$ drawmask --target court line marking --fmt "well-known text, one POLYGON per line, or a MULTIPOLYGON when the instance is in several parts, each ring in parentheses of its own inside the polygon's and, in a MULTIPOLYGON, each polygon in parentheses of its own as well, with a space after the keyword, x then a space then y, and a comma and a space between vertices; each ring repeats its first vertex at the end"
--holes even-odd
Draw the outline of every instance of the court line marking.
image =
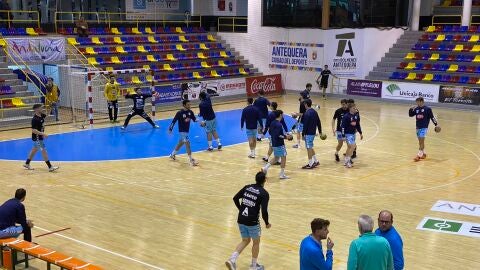
MULTIPOLYGON (((134 258, 115 252, 83 241, 61 234, 57 233, 53 233, 53 235, 70 240, 79 244, 93 248, 110 254, 127 260, 135 262, 142 265, 147 266, 153 269, 162 270, 166 270, 166 269, 150 264, 134 258)), ((34 228, 45 232, 49 232, 51 231, 46 229, 36 226, 34 228)))

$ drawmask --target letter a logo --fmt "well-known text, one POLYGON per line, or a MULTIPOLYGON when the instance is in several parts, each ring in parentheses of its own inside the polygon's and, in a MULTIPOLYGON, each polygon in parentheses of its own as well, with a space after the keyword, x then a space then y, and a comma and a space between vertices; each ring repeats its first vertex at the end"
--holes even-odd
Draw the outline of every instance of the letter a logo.
POLYGON ((248 207, 246 207, 242 213, 242 215, 248 217, 248 207))
POLYGON ((336 35, 336 39, 339 40, 337 50, 336 56, 341 58, 344 54, 349 53, 353 58, 354 54, 353 48, 351 43, 351 39, 355 39, 355 34, 353 31, 352 33, 348 33, 336 35))

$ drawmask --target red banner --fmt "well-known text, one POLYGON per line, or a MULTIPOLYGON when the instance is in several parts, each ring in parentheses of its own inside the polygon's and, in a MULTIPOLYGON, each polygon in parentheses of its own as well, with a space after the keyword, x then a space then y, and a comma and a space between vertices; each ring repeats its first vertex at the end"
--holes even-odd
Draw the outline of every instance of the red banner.
POLYGON ((246 88, 248 96, 256 96, 260 90, 264 91, 266 95, 279 95, 283 93, 283 88, 281 78, 281 74, 275 74, 271 75, 253 77, 246 78, 246 88))

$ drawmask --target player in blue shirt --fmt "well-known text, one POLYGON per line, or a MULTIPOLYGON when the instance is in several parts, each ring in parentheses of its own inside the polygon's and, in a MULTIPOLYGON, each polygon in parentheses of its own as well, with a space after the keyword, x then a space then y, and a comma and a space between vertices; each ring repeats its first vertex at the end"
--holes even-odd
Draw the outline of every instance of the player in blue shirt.
POLYGON ((186 149, 190 162, 191 166, 197 166, 198 162, 194 159, 193 160, 191 150, 189 138, 190 121, 196 122, 195 114, 191 111, 190 100, 182 100, 183 108, 177 112, 171 123, 169 127, 169 133, 172 133, 174 126, 178 120, 178 128, 180 139, 178 143, 173 151, 170 155, 171 160, 176 160, 176 154, 183 145, 185 145, 186 149))
POLYGON ((257 109, 259 112, 262 123, 262 125, 258 125, 258 132, 257 141, 261 141, 263 137, 263 127, 265 127, 266 121, 268 114, 268 108, 271 104, 269 100, 263 96, 265 94, 263 90, 260 90, 258 94, 259 94, 259 97, 255 100, 253 104, 257 109))
POLYGON ((207 135, 208 147, 207 151, 213 151, 212 140, 212 136, 217 142, 217 148, 219 151, 222 147, 216 128, 217 126, 216 116, 212 106, 211 98, 209 96, 206 92, 201 92, 199 95, 200 102, 199 107, 199 116, 203 118, 202 126, 203 124, 207 135))
POLYGON ((335 159, 338 163, 340 161, 339 152, 341 149, 345 140, 345 139, 342 135, 341 126, 341 122, 344 115, 344 114, 348 112, 347 101, 346 99, 342 99, 341 102, 341 107, 335 111, 332 121, 332 127, 333 135, 336 136, 338 142, 337 145, 335 155, 335 159))
POLYGON ((316 135, 317 127, 320 136, 323 136, 321 123, 320 119, 316 110, 312 108, 312 101, 308 98, 304 103, 306 110, 305 114, 303 116, 303 125, 302 137, 304 138, 308 156, 309 163, 301 168, 304 169, 312 169, 316 167, 320 164, 317 160, 313 142, 316 135))
MULTIPOLYGON (((281 122, 283 118, 283 111, 279 110, 275 110, 273 113, 276 119, 272 121, 269 126, 269 131, 271 138, 270 140, 274 155, 274 159, 272 161, 272 164, 278 157, 281 161, 281 171, 279 177, 281 179, 288 179, 289 177, 285 175, 286 159, 287 152, 285 146, 284 139, 292 140, 293 136, 284 132, 284 128, 281 122)), ((267 163, 262 170, 266 175, 271 165, 268 161, 267 163)))
POLYGON ((416 132, 419 143, 419 151, 417 155, 414 159, 416 162, 426 158, 426 154, 424 150, 425 148, 425 138, 427 133, 430 120, 432 121, 435 126, 435 131, 438 132, 440 131, 440 127, 433 113, 431 107, 425 106, 423 96, 416 99, 417 106, 409 109, 409 117, 416 117, 416 132))
POLYGON ((299 253, 300 257, 300 270, 332 270, 333 264, 333 250, 334 244, 332 240, 328 237, 329 232, 328 227, 329 229, 330 221, 318 218, 315 218, 311 223, 312 234, 309 235, 302 240, 299 253), (322 240, 326 240, 326 244, 327 250, 326 254, 324 255, 322 247, 322 240))
MULTIPOLYGON (((276 115, 273 111, 277 110, 278 106, 277 102, 272 102, 271 105, 272 110, 269 114, 266 122, 265 127, 263 130, 264 137, 269 130, 270 124, 276 119, 276 115)), ((268 162, 273 151, 272 145, 270 140, 268 153, 266 157, 261 158, 266 162, 268 162)), ((282 118, 280 122, 283 127, 284 131, 288 132, 288 128, 283 117, 282 118)), ((279 165, 281 164, 277 161, 272 164, 274 165, 279 165)))
POLYGON ((345 158, 345 166, 350 169, 353 165, 351 159, 353 152, 356 147, 356 133, 358 132, 362 141, 363 139, 363 134, 361 128, 360 121, 360 117, 354 103, 350 103, 348 106, 349 112, 344 115, 342 119, 341 125, 342 131, 342 135, 345 139, 347 143, 347 150, 345 158))
POLYGON ((256 141, 257 133, 257 126, 261 126, 263 131, 263 125, 261 117, 259 112, 257 108, 253 104, 253 98, 249 97, 247 100, 247 106, 243 109, 241 117, 241 127, 242 131, 245 124, 246 128, 246 132, 248 139, 249 143, 250 153, 247 157, 255 158, 256 141))
POLYGON ((308 99, 310 99, 310 94, 312 86, 312 84, 308 83, 307 83, 304 91, 300 92, 299 103, 300 103, 299 108, 299 112, 295 115, 297 118, 297 122, 294 129, 292 126, 292 130, 296 129, 297 131, 297 143, 292 147, 295 148, 299 148, 300 146, 301 135, 303 130, 303 114, 305 113, 306 109, 303 102, 308 99))
POLYGON ((397 231, 393 225, 393 215, 389 210, 384 210, 379 213, 378 220, 379 228, 375 232, 376 235, 384 237, 388 241, 392 251, 393 259, 394 270, 403 270, 404 268, 403 243, 403 241, 400 235, 397 231))

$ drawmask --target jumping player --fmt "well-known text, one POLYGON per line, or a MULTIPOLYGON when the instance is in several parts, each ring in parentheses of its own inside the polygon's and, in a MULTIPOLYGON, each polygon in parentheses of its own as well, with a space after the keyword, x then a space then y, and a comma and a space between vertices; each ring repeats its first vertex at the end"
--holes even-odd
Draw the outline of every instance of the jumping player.
POLYGON ((287 152, 285 146, 284 139, 292 139, 292 135, 284 133, 284 128, 281 122, 283 119, 283 111, 279 110, 276 110, 272 112, 275 117, 275 119, 270 123, 269 127, 269 131, 271 138, 271 145, 274 154, 274 158, 271 163, 267 160, 267 164, 261 169, 266 175, 272 163, 273 163, 279 158, 281 162, 280 167, 281 165, 281 171, 279 177, 281 179, 288 179, 289 177, 285 175, 286 159, 287 152))
POLYGON ((260 113, 257 108, 253 104, 253 98, 249 97, 247 100, 247 106, 243 109, 241 117, 241 127, 242 131, 245 123, 246 127, 246 133, 249 141, 250 153, 247 157, 255 158, 256 141, 257 131, 257 127, 259 126, 263 129, 263 125, 260 113))
POLYGON ((106 83, 104 91, 104 95, 106 99, 108 104, 108 108, 109 118, 111 123, 118 123, 117 119, 118 113, 118 98, 120 95, 119 83, 118 85, 115 80, 115 75, 111 74, 113 75, 110 75, 110 80, 106 83))
POLYGON ((252 261, 250 266, 250 270, 264 270, 263 266, 257 263, 260 248, 261 226, 259 220, 260 208, 262 213, 262 217, 268 230, 271 226, 269 220, 268 211, 269 193, 263 188, 266 181, 266 175, 262 172, 258 172, 256 175, 256 183, 254 184, 243 187, 233 198, 235 204, 239 211, 238 218, 237 220, 242 240, 237 246, 235 250, 229 259, 225 263, 229 270, 236 270, 236 261, 242 251, 247 247, 251 240, 253 240, 252 251, 252 261))
POLYGON ((320 119, 316 110, 312 108, 312 101, 309 99, 305 99, 304 103, 306 110, 305 114, 303 116, 303 121, 304 125, 302 135, 303 139, 304 138, 308 156, 308 164, 302 167, 302 169, 312 169, 316 167, 320 164, 316 157, 315 149, 313 149, 314 145, 313 143, 316 133, 316 129, 318 129, 320 136, 323 136, 321 123, 320 119))
POLYGON ((318 84, 322 91, 322 96, 325 101, 326 99, 326 89, 328 88, 329 76, 330 75, 334 76, 332 77, 337 77, 328 69, 328 65, 325 65, 323 70, 322 70, 320 74, 317 78, 316 83, 318 84))
POLYGON ((205 127, 205 130, 207 134, 208 147, 207 151, 213 151, 212 140, 212 135, 217 142, 217 149, 220 150, 222 146, 220 139, 216 130, 217 122, 215 113, 213 109, 211 100, 206 92, 201 92, 199 95, 200 102, 199 107, 199 116, 203 118, 205 127))
POLYGON ((345 140, 343 136, 342 135, 341 122, 344 115, 344 114, 348 112, 347 101, 346 99, 342 99, 341 102, 341 107, 335 111, 334 116, 333 114, 332 127, 333 135, 336 136, 338 143, 336 149, 335 155, 335 159, 338 163, 340 161, 339 152, 341 149, 345 140))
POLYGON ((345 166, 350 169, 353 165, 351 160, 352 158, 353 152, 356 147, 356 133, 357 131, 360 135, 361 140, 363 140, 363 134, 361 129, 360 120, 360 116, 357 111, 354 104, 350 103, 352 104, 348 104, 348 112, 343 116, 341 124, 342 132, 342 137, 344 137, 347 143, 347 151, 345 157, 345 166))
POLYGON ((259 94, 259 97, 255 100, 253 104, 257 109, 259 112, 262 123, 263 124, 256 127, 258 128, 258 132, 257 141, 262 141, 260 140, 264 137, 262 132, 264 125, 265 127, 267 117, 268 115, 268 108, 271 104, 269 100, 263 96, 265 94, 263 90, 260 90, 258 94, 259 94))
MULTIPOLYGON (((272 111, 268 115, 266 122, 265 127, 263 130, 263 135, 265 136, 268 131, 271 124, 277 117, 275 113, 273 113, 277 110, 278 106, 277 102, 272 102, 271 105, 272 111)), ((267 163, 270 157, 273 152, 271 141, 270 140, 269 148, 267 156, 266 156, 262 158, 267 163)), ((288 132, 288 128, 285 122, 283 116, 280 121, 281 125, 282 125, 285 132, 288 132)), ((274 165, 279 165, 279 163, 275 162, 274 161, 274 165)))
POLYGON ((31 122, 33 146, 23 167, 29 170, 34 170, 30 164, 31 161, 34 157, 38 150, 40 150, 43 158, 49 169, 49 172, 53 172, 60 168, 58 166, 54 166, 50 163, 47 151, 45 146, 44 141, 48 136, 44 131, 44 123, 46 116, 42 111, 44 107, 40 104, 33 105, 34 115, 31 122))
POLYGON ((125 120, 124 124, 121 128, 121 129, 125 129, 127 127, 130 120, 133 116, 138 115, 139 115, 152 125, 152 127, 156 128, 160 127, 153 122, 153 121, 144 110, 145 102, 146 98, 152 97, 152 94, 157 94, 154 90, 151 94, 143 94, 141 88, 135 88, 135 94, 127 94, 125 97, 133 100, 133 107, 131 111, 125 120))
POLYGON ((433 113, 431 107, 425 106, 423 97, 417 97, 416 102, 417 106, 409 109, 409 117, 416 117, 416 130, 417 136, 419 143, 419 151, 417 155, 414 159, 416 162, 426 158, 426 154, 424 150, 425 148, 425 138, 427 133, 430 120, 432 121, 436 128, 436 130, 440 130, 440 127, 433 113))
POLYGON ((310 99, 310 94, 312 86, 312 84, 308 83, 306 84, 306 88, 304 91, 300 92, 299 103, 299 112, 297 115, 297 121, 296 125, 297 135, 297 144, 293 145, 293 148, 299 148, 300 146, 301 135, 303 131, 303 114, 305 113, 306 109, 304 103, 305 100, 310 99))
POLYGON ((195 114, 191 111, 190 100, 183 100, 182 102, 183 108, 177 112, 171 123, 169 127, 169 133, 172 133, 174 127, 176 122, 178 121, 178 128, 180 139, 175 148, 170 155, 171 160, 176 160, 176 154, 180 149, 184 145, 185 145, 188 157, 191 165, 197 167, 198 163, 194 158, 193 160, 191 150, 189 138, 190 121, 196 122, 195 114))

